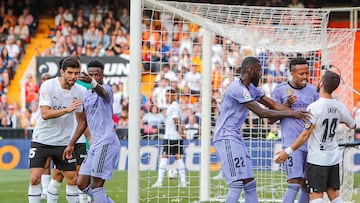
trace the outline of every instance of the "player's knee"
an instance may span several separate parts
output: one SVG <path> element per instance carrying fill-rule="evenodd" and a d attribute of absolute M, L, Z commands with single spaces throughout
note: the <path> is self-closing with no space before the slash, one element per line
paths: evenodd
<path fill-rule="evenodd" d="M 104 180 L 100 178 L 94 178 L 93 176 L 91 183 L 91 187 L 92 189 L 97 188 L 103 187 L 105 180 Z"/>
<path fill-rule="evenodd" d="M 305 184 L 305 182 L 303 178 L 292 178 L 288 180 L 288 183 L 295 184 L 303 185 L 302 184 L 302 183 Z"/>
<path fill-rule="evenodd" d="M 72 173 L 67 173 L 66 178 L 66 183 L 69 185 L 76 185 L 77 183 L 77 175 L 75 171 Z"/>
<path fill-rule="evenodd" d="M 31 186 L 32 185 L 36 185 L 40 184 L 41 180 L 41 175 L 33 174 L 31 174 L 30 181 Z"/>

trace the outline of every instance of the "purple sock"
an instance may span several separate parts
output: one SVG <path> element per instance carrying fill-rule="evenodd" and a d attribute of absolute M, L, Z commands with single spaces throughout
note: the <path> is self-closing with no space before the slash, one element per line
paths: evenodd
<path fill-rule="evenodd" d="M 298 184 L 290 183 L 289 182 L 288 187 L 285 194 L 283 198 L 283 202 L 289 203 L 293 203 L 294 202 L 298 191 L 300 187 L 300 185 Z"/>
<path fill-rule="evenodd" d="M 298 200 L 298 203 L 308 203 L 310 200 L 309 194 L 305 188 L 301 188 Z"/>
<path fill-rule="evenodd" d="M 246 184 L 245 184 L 244 188 L 245 202 L 248 203 L 258 203 L 258 199 L 256 189 L 256 182 L 257 181 L 253 180 L 251 181 Z"/>
<path fill-rule="evenodd" d="M 230 187 L 227 195 L 226 202 L 227 203 L 237 203 L 241 193 L 243 186 L 244 188 L 242 181 L 236 181 L 234 182 L 230 185 Z"/>
<path fill-rule="evenodd" d="M 106 195 L 106 194 L 103 187 L 98 187 L 100 188 L 96 188 L 92 189 L 94 200 L 95 203 L 101 202 L 102 203 L 114 203 L 114 201 Z"/>

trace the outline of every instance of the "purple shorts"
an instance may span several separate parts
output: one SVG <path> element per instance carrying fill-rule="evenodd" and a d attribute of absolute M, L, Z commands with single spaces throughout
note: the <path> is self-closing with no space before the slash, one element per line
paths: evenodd
<path fill-rule="evenodd" d="M 220 160 L 221 165 L 227 184 L 230 184 L 235 181 L 246 179 L 254 177 L 250 155 L 249 154 L 244 143 L 236 142 L 232 140 L 219 140 L 214 143 L 215 149 L 218 156 Z"/>
<path fill-rule="evenodd" d="M 120 149 L 120 145 L 116 144 L 106 144 L 104 145 L 94 146 L 90 147 L 87 157 L 83 162 L 80 168 L 79 174 L 84 175 L 100 178 L 106 180 L 111 180 L 113 171 L 117 166 L 119 158 Z"/>
<path fill-rule="evenodd" d="M 284 163 L 284 165 L 286 169 L 286 180 L 288 181 L 289 179 L 298 178 L 305 178 L 306 172 L 306 164 L 307 152 L 297 150 L 293 152 Z"/>

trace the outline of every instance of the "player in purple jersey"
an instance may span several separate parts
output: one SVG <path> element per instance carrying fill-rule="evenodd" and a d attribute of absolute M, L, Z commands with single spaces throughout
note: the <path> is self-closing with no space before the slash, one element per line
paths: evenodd
<path fill-rule="evenodd" d="M 256 87 L 262 74 L 260 62 L 256 57 L 246 57 L 243 61 L 241 67 L 241 77 L 230 84 L 224 96 L 220 109 L 220 113 L 216 125 L 213 143 L 220 160 L 223 172 L 227 183 L 230 187 L 227 196 L 226 203 L 237 203 L 241 193 L 242 189 L 244 189 L 246 203 L 258 203 L 256 191 L 256 182 L 254 178 L 250 156 L 245 146 L 241 129 L 242 124 L 244 123 L 250 110 L 262 118 L 270 118 L 274 120 L 290 116 L 305 120 L 308 119 L 308 113 L 305 111 L 294 111 L 285 105 L 277 103 L 270 98 L 266 96 Z M 275 110 L 262 108 L 258 102 L 266 106 Z"/>
<path fill-rule="evenodd" d="M 336 139 L 337 128 L 340 123 L 344 123 L 351 128 L 356 128 L 355 122 L 346 106 L 332 97 L 332 92 L 339 86 L 340 80 L 340 76 L 333 72 L 327 71 L 323 76 L 318 86 L 318 89 L 320 93 L 320 98 L 308 106 L 307 109 L 311 114 L 313 118 L 303 126 L 303 130 L 296 140 L 288 147 L 285 150 L 278 152 L 274 161 L 277 163 L 282 163 L 308 141 L 308 150 L 306 170 L 307 187 L 310 193 L 310 203 L 323 203 L 323 195 L 325 191 L 332 203 L 343 203 L 339 193 L 340 185 L 339 168 L 339 164 L 341 160 L 341 155 Z"/>
<path fill-rule="evenodd" d="M 317 92 L 315 87 L 308 83 L 309 73 L 309 68 L 306 59 L 301 57 L 290 59 L 289 68 L 291 76 L 291 79 L 287 82 L 277 85 L 272 94 L 276 102 L 285 104 L 296 110 L 305 110 L 308 106 L 319 98 L 318 92 Z M 285 163 L 288 186 L 283 198 L 283 202 L 291 203 L 295 201 L 296 195 L 301 187 L 300 194 L 298 198 L 299 203 L 309 203 L 309 195 L 306 189 L 305 178 L 306 165 L 307 149 L 307 145 L 305 144 L 297 151 L 290 156 Z M 297 138 L 303 129 L 304 123 L 301 119 L 290 118 L 282 118 L 280 121 L 283 148 L 289 147 Z"/>
<path fill-rule="evenodd" d="M 92 90 L 83 96 L 83 101 L 84 113 L 79 116 L 77 128 L 73 137 L 68 146 L 64 151 L 63 158 L 67 158 L 72 157 L 72 153 L 76 142 L 83 133 L 87 126 L 88 127 L 92 138 L 92 144 L 88 152 L 88 156 L 81 165 L 77 184 L 80 190 L 81 190 L 93 197 L 95 203 L 101 202 L 110 203 L 114 202 L 106 194 L 103 187 L 106 180 L 111 180 L 113 169 L 116 167 L 119 155 L 120 146 L 120 142 L 114 130 L 113 126 L 112 113 L 113 95 L 111 87 L 107 84 L 103 84 L 103 77 L 104 65 L 100 62 L 95 60 L 88 63 L 88 73 L 84 73 L 78 78 L 82 81 L 91 84 Z"/>

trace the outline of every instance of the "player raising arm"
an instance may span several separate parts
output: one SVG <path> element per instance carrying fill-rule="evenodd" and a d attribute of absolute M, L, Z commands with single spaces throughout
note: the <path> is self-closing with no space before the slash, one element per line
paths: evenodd
<path fill-rule="evenodd" d="M 112 177 L 112 173 L 117 163 L 120 147 L 120 142 L 114 130 L 112 116 L 113 93 L 111 88 L 108 84 L 103 84 L 103 77 L 104 65 L 100 62 L 95 60 L 88 63 L 88 74 L 84 73 L 78 78 L 82 81 L 91 84 L 92 90 L 87 92 L 83 98 L 84 113 L 78 116 L 78 125 L 74 135 L 67 147 L 63 153 L 63 158 L 71 158 L 75 143 L 83 133 L 87 126 L 89 130 L 92 138 L 92 144 L 88 152 L 87 158 L 85 159 L 80 168 L 77 184 L 80 190 L 93 197 L 95 203 L 101 202 L 105 202 L 109 203 L 114 202 L 106 194 L 103 187 L 106 180 L 110 180 Z"/>
<path fill-rule="evenodd" d="M 341 160 L 340 152 L 336 140 L 336 130 L 340 123 L 344 123 L 351 128 L 355 128 L 355 122 L 350 113 L 347 109 L 344 104 L 332 98 L 332 92 L 339 86 L 340 80 L 339 75 L 328 70 L 323 76 L 318 86 L 318 90 L 320 94 L 320 99 L 309 105 L 307 109 L 312 115 L 311 120 L 305 124 L 303 131 L 291 146 L 282 151 L 278 152 L 274 161 L 277 163 L 283 163 L 293 151 L 299 149 L 308 139 L 308 149 L 306 173 L 306 177 L 310 195 L 310 203 L 323 203 L 323 193 L 326 192 L 329 198 L 332 203 L 343 203 L 339 193 L 340 186 L 339 171 L 339 163 Z"/>

